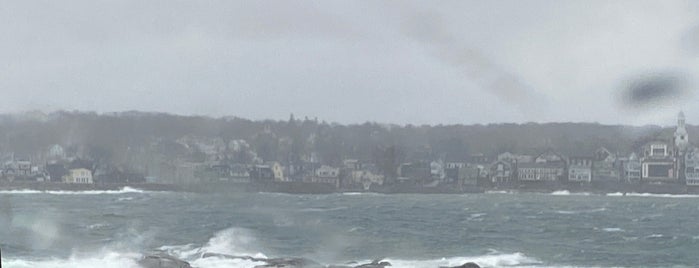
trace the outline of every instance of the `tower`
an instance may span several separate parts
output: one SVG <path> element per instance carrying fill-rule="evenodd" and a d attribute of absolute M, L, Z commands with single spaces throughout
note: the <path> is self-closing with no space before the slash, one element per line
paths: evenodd
<path fill-rule="evenodd" d="M 688 134 L 685 125 L 685 116 L 683 112 L 680 112 L 678 116 L 677 127 L 675 132 L 674 135 L 675 146 L 677 147 L 677 150 L 683 153 L 687 148 L 689 144 L 688 139 Z"/>

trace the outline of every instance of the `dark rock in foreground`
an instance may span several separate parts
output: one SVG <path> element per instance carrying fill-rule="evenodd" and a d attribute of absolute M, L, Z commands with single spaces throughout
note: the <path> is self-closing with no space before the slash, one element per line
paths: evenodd
<path fill-rule="evenodd" d="M 385 268 L 392 265 L 388 262 L 383 260 L 383 258 L 376 259 L 369 263 L 360 264 L 358 266 L 356 262 L 351 262 L 355 265 L 323 265 L 310 259 L 302 258 L 257 258 L 249 256 L 239 256 L 216 253 L 204 253 L 201 258 L 207 258 L 214 257 L 228 259 L 235 259 L 248 260 L 256 262 L 264 262 L 265 264 L 256 266 L 253 268 Z M 448 267 L 439 267 L 442 268 L 482 268 L 474 262 L 467 262 L 460 266 Z"/>
<path fill-rule="evenodd" d="M 309 259 L 303 258 L 257 258 L 249 256 L 239 256 L 216 253 L 204 253 L 201 258 L 215 257 L 229 259 L 237 259 L 248 260 L 258 262 L 263 262 L 266 264 L 255 266 L 255 268 L 384 268 L 392 265 L 388 262 L 382 260 L 384 259 L 377 259 L 369 263 L 354 266 L 344 265 L 324 265 Z"/>
<path fill-rule="evenodd" d="M 382 262 L 383 258 L 379 258 L 381 259 L 376 259 L 369 263 L 356 266 L 354 267 L 357 268 L 383 268 L 387 266 L 392 266 L 389 262 L 383 261 Z"/>
<path fill-rule="evenodd" d="M 480 266 L 475 263 L 471 262 L 467 262 L 460 266 L 446 267 L 440 267 L 443 268 L 481 268 Z"/>
<path fill-rule="evenodd" d="M 190 264 L 185 261 L 170 255 L 163 253 L 157 253 L 150 255 L 146 255 L 140 260 L 138 262 L 139 265 L 144 268 L 192 268 Z"/>

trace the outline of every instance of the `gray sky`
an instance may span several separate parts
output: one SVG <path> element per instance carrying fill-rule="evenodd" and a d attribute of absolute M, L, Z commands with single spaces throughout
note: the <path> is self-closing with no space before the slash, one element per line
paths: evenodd
<path fill-rule="evenodd" d="M 634 124 L 672 124 L 676 113 L 683 108 L 690 124 L 699 124 L 699 94 L 695 93 L 699 76 L 699 3 L 695 1 L 582 1 L 169 1 L 16 1 L 0 0 L 0 112 L 67 109 L 90 110 L 101 112 L 136 110 L 219 116 L 232 115 L 254 119 L 287 119 L 290 113 L 344 123 L 372 122 L 428 124 L 565 121 Z M 624 91 L 635 81 L 657 76 L 678 78 L 684 93 L 664 101 L 641 107 L 624 103 Z"/>

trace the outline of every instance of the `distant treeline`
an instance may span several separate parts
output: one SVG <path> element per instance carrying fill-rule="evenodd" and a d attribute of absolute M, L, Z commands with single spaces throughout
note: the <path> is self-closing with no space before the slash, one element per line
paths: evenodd
<path fill-rule="evenodd" d="M 0 115 L 0 151 L 13 153 L 19 156 L 30 156 L 47 149 L 54 144 L 61 144 L 69 150 L 82 150 L 98 161 L 126 162 L 130 161 L 130 152 L 143 152 L 144 148 L 152 148 L 154 143 L 169 143 L 185 136 L 223 139 L 226 144 L 233 140 L 245 140 L 263 161 L 297 162 L 302 156 L 314 153 L 322 163 L 337 164 L 349 158 L 375 162 L 390 152 L 395 161 L 413 161 L 429 159 L 443 159 L 447 161 L 463 161 L 473 154 L 493 155 L 507 151 L 515 153 L 534 154 L 551 148 L 564 155 L 573 156 L 591 155 L 594 150 L 603 146 L 613 152 L 626 153 L 632 152 L 648 141 L 659 138 L 670 139 L 674 129 L 655 126 L 640 127 L 589 123 L 545 123 L 470 125 L 392 125 L 372 123 L 345 125 L 292 116 L 287 120 L 254 121 L 235 117 L 216 118 L 200 116 L 184 116 L 160 113 L 130 112 L 105 114 L 60 111 L 49 114 L 37 113 Z M 688 126 L 691 141 L 696 142 L 699 135 L 699 129 L 694 126 Z M 178 154 L 178 148 L 161 148 L 159 154 Z"/>

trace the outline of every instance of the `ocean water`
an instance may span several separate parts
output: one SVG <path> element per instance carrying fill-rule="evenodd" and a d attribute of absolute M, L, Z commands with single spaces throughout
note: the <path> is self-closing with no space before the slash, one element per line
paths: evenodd
<path fill-rule="evenodd" d="M 304 256 L 326 264 L 338 264 L 384 257 L 396 267 L 433 267 L 456 265 L 471 261 L 485 267 L 696 267 L 699 263 L 699 196 L 684 195 L 610 194 L 605 196 L 562 192 L 547 194 L 497 192 L 465 195 L 367 194 L 295 195 L 267 193 L 204 194 L 143 191 L 127 188 L 120 191 L 98 191 L 82 192 L 0 191 L 0 245 L 3 254 L 2 265 L 9 268 L 30 267 L 137 267 L 135 262 L 144 251 L 163 250 L 188 261 L 195 267 L 206 268 L 233 267 L 251 267 L 257 264 L 250 261 L 200 257 L 206 252 L 265 257 Z"/>

